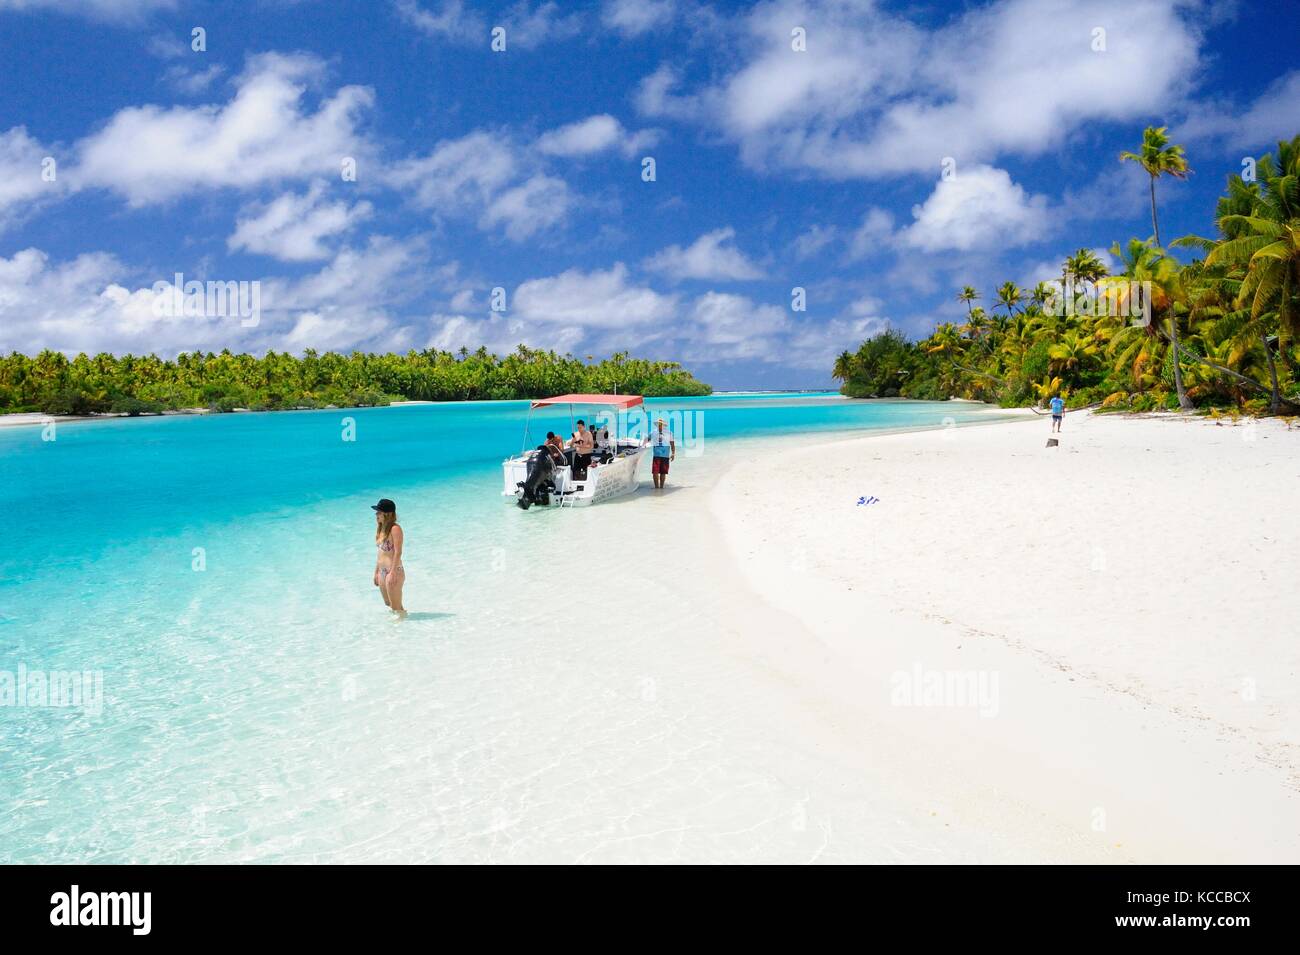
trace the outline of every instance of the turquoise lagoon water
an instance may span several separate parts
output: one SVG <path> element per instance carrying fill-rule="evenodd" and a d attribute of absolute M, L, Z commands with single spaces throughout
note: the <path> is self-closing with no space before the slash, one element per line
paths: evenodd
<path fill-rule="evenodd" d="M 38 426 L 0 429 L 0 674 L 90 672 L 102 679 L 101 707 L 0 706 L 0 862 L 476 861 L 795 860 L 816 849 L 817 830 L 770 823 L 809 797 L 801 781 L 822 771 L 807 754 L 769 753 L 741 713 L 762 706 L 700 639 L 674 645 L 641 604 L 663 560 L 647 554 L 642 579 L 601 577 L 586 556 L 639 554 L 619 528 L 650 495 L 569 514 L 514 509 L 500 495 L 500 460 L 520 447 L 527 402 L 483 402 L 370 409 L 60 423 L 51 442 Z M 934 427 L 988 417 L 981 405 L 850 401 L 831 395 L 725 395 L 649 402 L 651 412 L 703 412 L 702 455 L 677 460 L 674 482 L 701 473 L 740 439 L 864 429 Z M 374 500 L 395 498 L 408 536 L 408 622 L 391 623 L 371 583 Z M 706 585 L 685 582 L 677 602 L 699 636 L 714 628 Z M 568 432 L 568 410 L 547 410 L 533 416 L 534 443 L 550 428 Z M 600 627 L 570 608 L 604 601 Z"/>

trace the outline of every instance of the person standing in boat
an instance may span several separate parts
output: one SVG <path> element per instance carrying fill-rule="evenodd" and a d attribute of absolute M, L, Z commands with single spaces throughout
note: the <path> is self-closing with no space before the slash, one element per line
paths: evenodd
<path fill-rule="evenodd" d="M 575 480 L 585 479 L 594 448 L 594 439 L 591 431 L 587 430 L 584 420 L 580 419 L 577 422 L 577 431 L 572 435 L 571 445 L 574 451 L 573 476 Z"/>
<path fill-rule="evenodd" d="M 379 588 L 385 603 L 400 619 L 405 619 L 407 614 L 402 601 L 402 593 L 405 581 L 405 575 L 402 560 L 404 541 L 404 533 L 397 523 L 395 503 L 389 499 L 382 499 L 371 508 L 376 512 L 376 532 L 377 560 L 374 575 L 374 585 Z"/>
<path fill-rule="evenodd" d="M 670 462 L 675 459 L 675 441 L 672 433 L 665 428 L 665 419 L 659 417 L 647 442 L 652 447 L 652 460 L 651 473 L 655 488 L 660 489 L 664 488 Z"/>

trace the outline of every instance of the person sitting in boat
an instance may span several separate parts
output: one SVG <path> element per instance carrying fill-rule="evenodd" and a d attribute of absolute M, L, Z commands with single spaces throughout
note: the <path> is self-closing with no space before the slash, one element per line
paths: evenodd
<path fill-rule="evenodd" d="M 609 460 L 612 455 L 612 448 L 610 440 L 608 428 L 601 428 L 599 431 L 594 433 L 595 449 L 597 459 L 603 463 Z"/>
<path fill-rule="evenodd" d="M 594 447 L 593 433 L 587 429 L 584 421 L 580 418 L 577 422 L 577 431 L 572 435 L 571 446 L 574 453 L 572 463 L 574 480 L 585 480 L 587 470 L 590 464 Z"/>
<path fill-rule="evenodd" d="M 607 438 L 602 440 L 601 433 L 593 427 L 591 431 L 593 443 L 593 450 L 592 465 L 594 466 L 608 462 L 609 457 L 609 450 Z"/>
<path fill-rule="evenodd" d="M 548 431 L 545 443 L 542 447 L 548 452 L 557 466 L 567 464 L 567 459 L 565 453 L 563 440 L 553 432 Z"/>

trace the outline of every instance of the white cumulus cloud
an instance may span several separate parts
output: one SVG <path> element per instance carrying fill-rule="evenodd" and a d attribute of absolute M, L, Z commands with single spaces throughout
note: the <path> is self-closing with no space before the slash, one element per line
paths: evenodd
<path fill-rule="evenodd" d="M 677 245 L 669 246 L 646 261 L 645 268 L 662 273 L 674 281 L 687 279 L 741 281 L 761 279 L 765 273 L 734 245 L 735 231 L 731 226 L 704 234 L 686 248 Z"/>
<path fill-rule="evenodd" d="M 505 131 L 478 131 L 455 140 L 439 143 L 428 155 L 395 162 L 384 175 L 388 186 L 408 192 L 415 204 L 432 212 L 436 219 L 465 218 L 476 220 L 483 230 L 500 228 L 508 238 L 519 242 L 558 225 L 565 220 L 577 201 L 567 184 L 557 177 L 539 172 L 529 175 L 532 164 L 523 161 L 527 154 Z"/>
<path fill-rule="evenodd" d="M 309 86 L 319 81 L 325 67 L 317 58 L 305 55 L 261 54 L 250 58 L 233 98 L 223 106 L 173 107 L 145 106 L 122 109 L 103 128 L 77 144 L 77 164 L 70 174 L 76 188 L 98 187 L 121 194 L 134 206 L 166 201 L 194 189 L 232 188 L 245 189 L 276 181 L 301 180 L 322 175 L 338 176 L 343 158 L 369 154 L 369 145 L 356 129 L 361 114 L 373 104 L 373 93 L 368 87 L 344 86 L 312 111 L 302 102 Z"/>
<path fill-rule="evenodd" d="M 1242 148 L 1263 147 L 1267 150 L 1280 140 L 1291 138 L 1300 127 L 1300 70 L 1293 70 L 1276 80 L 1248 106 L 1226 103 L 1210 104 L 1195 111 L 1174 131 L 1179 138 L 1221 140 L 1226 146 Z"/>
<path fill-rule="evenodd" d="M 968 251 L 987 246 L 1020 246 L 1040 238 L 1048 231 L 1047 200 L 1041 196 L 1031 196 L 1020 186 L 1014 183 L 1005 170 L 984 166 L 975 166 L 960 170 L 953 180 L 940 180 L 926 202 L 913 208 L 914 222 L 900 232 L 902 239 L 907 245 L 927 251 L 955 250 Z"/>
<path fill-rule="evenodd" d="M 287 193 L 268 203 L 247 205 L 237 220 L 235 231 L 228 240 L 228 248 L 267 255 L 286 261 L 307 261 L 325 259 L 331 253 L 324 240 L 344 233 L 371 214 L 372 206 L 367 201 L 352 203 L 345 199 L 326 201 L 327 182 L 317 179 L 305 194 Z"/>
<path fill-rule="evenodd" d="M 663 27 L 672 21 L 676 6 L 675 0 L 606 0 L 601 12 L 601 19 L 604 24 L 625 36 L 634 37 Z"/>
<path fill-rule="evenodd" d="M 483 213 L 480 222 L 486 228 L 501 226 L 509 239 L 523 241 L 558 224 L 566 218 L 573 201 L 569 188 L 564 181 L 547 175 L 538 174 L 498 195 Z"/>
<path fill-rule="evenodd" d="M 792 326 L 786 309 L 776 305 L 756 303 L 745 296 L 710 291 L 694 301 L 681 332 L 686 356 L 694 360 L 720 361 L 750 359 L 773 361 L 781 358 L 780 339 Z"/>
<path fill-rule="evenodd" d="M 170 296 L 174 275 L 150 275 L 123 265 L 115 256 L 100 252 L 83 254 L 65 262 L 55 262 L 43 251 L 30 247 L 0 261 L 0 350 L 32 354 L 46 348 L 68 352 L 154 353 L 165 357 L 196 349 L 249 351 L 319 349 L 401 351 L 415 342 L 414 331 L 397 316 L 426 290 L 429 280 L 423 248 L 376 235 L 362 248 L 341 250 L 317 272 L 297 278 L 220 275 L 184 272 L 185 281 L 257 282 L 260 311 L 257 323 L 244 326 L 245 315 L 186 315 L 155 306 L 159 293 Z"/>
<path fill-rule="evenodd" d="M 650 130 L 633 133 L 625 129 L 616 118 L 608 114 L 598 114 L 544 133 L 537 140 L 536 147 L 539 152 L 548 155 L 567 157 L 580 157 L 592 155 L 616 148 L 627 156 L 633 155 L 638 151 L 655 143 L 658 134 Z"/>
<path fill-rule="evenodd" d="M 620 261 L 609 269 L 586 272 L 572 268 L 556 276 L 529 280 L 516 288 L 510 308 L 510 314 L 527 322 L 582 328 L 620 328 L 671 319 L 675 311 L 676 298 L 630 282 L 628 268 Z"/>
<path fill-rule="evenodd" d="M 397 0 L 393 6 L 402 19 L 426 35 L 466 45 L 481 43 L 486 49 L 491 39 L 490 31 L 498 26 L 504 29 L 507 51 L 511 46 L 530 50 L 548 42 L 573 38 L 583 29 L 583 16 L 578 13 L 566 12 L 559 4 L 550 0 L 535 4 L 522 0 L 494 15 L 490 21 L 462 0 L 447 0 L 426 6 L 412 0 Z"/>
<path fill-rule="evenodd" d="M 757 6 L 737 24 L 743 38 L 727 46 L 740 57 L 721 61 L 714 80 L 685 91 L 671 67 L 662 66 L 641 83 L 636 103 L 645 115 L 702 121 L 738 143 L 744 161 L 756 168 L 783 167 L 813 172 L 827 178 L 880 177 L 937 168 L 948 155 L 966 164 L 990 161 L 1006 154 L 1034 156 L 1057 148 L 1088 122 L 1144 120 L 1182 98 L 1198 68 L 1200 32 L 1188 15 L 1188 5 L 1159 0 L 1003 0 L 968 10 L 931 30 L 873 3 L 836 0 L 777 0 Z M 806 52 L 791 49 L 791 23 L 806 29 Z M 1105 25 L 1105 51 L 1095 49 L 1093 29 Z"/>
<path fill-rule="evenodd" d="M 24 127 L 18 126 L 0 134 L 0 229 L 29 213 L 39 201 L 63 196 L 66 179 L 61 177 L 61 170 L 51 150 L 29 135 Z M 54 165 L 47 167 L 46 158 L 55 160 Z M 46 171 L 48 167 L 54 176 L 52 182 Z"/>

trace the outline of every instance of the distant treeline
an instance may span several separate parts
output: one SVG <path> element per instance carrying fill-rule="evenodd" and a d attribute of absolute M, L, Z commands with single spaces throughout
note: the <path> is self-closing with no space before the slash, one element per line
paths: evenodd
<path fill-rule="evenodd" d="M 523 399 L 573 392 L 622 393 L 652 396 L 708 395 L 712 390 L 676 362 L 637 360 L 621 352 L 592 365 L 570 356 L 522 347 L 502 358 L 481 348 L 477 352 L 411 351 L 405 354 L 321 353 L 308 349 L 302 357 L 269 351 L 263 358 L 247 354 L 184 352 L 172 361 L 150 356 L 84 355 L 69 360 L 63 353 L 47 350 L 31 358 L 18 353 L 0 358 L 0 412 L 41 412 L 53 415 L 107 413 L 139 414 L 200 407 L 217 411 L 376 406 L 399 400 Z"/>

